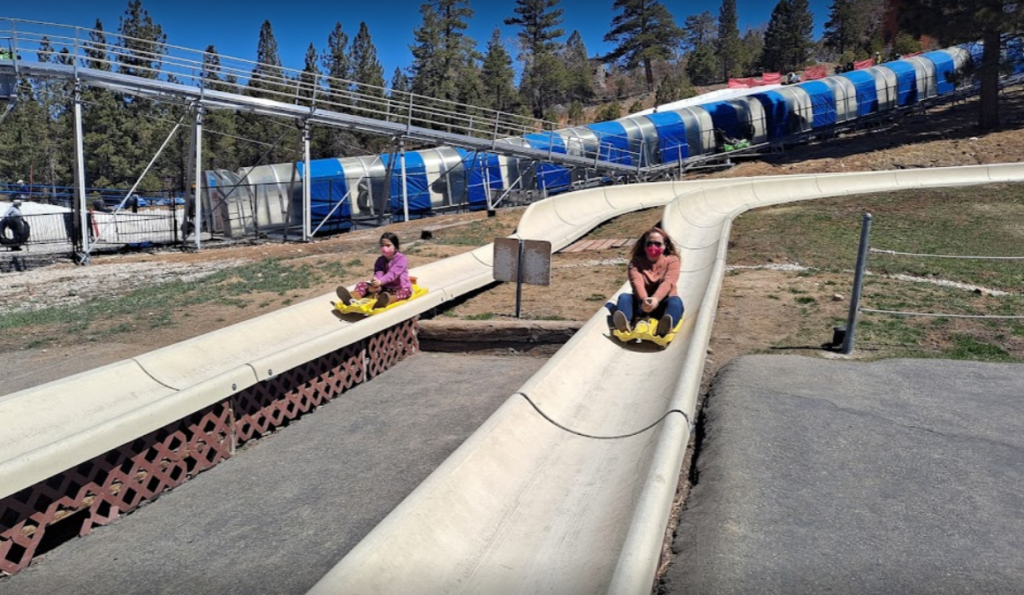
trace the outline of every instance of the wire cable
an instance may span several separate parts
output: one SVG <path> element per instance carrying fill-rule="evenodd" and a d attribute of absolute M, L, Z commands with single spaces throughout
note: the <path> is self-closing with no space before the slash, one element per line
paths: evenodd
<path fill-rule="evenodd" d="M 1024 320 L 1024 316 L 988 315 L 971 315 L 938 313 L 927 313 L 885 310 L 861 308 L 861 312 L 899 316 L 914 316 L 943 318 L 976 319 Z"/>
<path fill-rule="evenodd" d="M 956 255 L 924 254 L 898 252 L 890 250 L 884 250 L 872 248 L 870 250 L 871 253 L 893 256 L 923 257 L 930 258 L 958 259 L 973 260 L 1024 260 L 1024 256 L 978 256 Z"/>
<path fill-rule="evenodd" d="M 567 432 L 581 437 L 599 440 L 612 440 L 628 438 L 641 434 L 655 427 L 667 418 L 670 414 L 675 413 L 681 414 L 686 421 L 688 426 L 692 425 L 688 415 L 683 411 L 676 409 L 672 409 L 666 412 L 656 420 L 650 424 L 636 431 L 624 434 L 616 435 L 597 435 L 589 434 L 572 429 L 556 421 L 546 414 L 526 393 L 520 391 L 515 393 L 524 397 L 529 404 L 546 420 L 553 425 Z"/>

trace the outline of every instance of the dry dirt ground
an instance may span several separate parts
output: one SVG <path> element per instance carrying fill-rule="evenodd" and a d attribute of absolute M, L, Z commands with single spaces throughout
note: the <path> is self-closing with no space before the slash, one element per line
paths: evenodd
<path fill-rule="evenodd" d="M 291 267 L 308 265 L 322 272 L 309 286 L 245 294 L 235 299 L 181 307 L 169 299 L 164 312 L 113 316 L 70 334 L 66 325 L 48 323 L 7 328 L 0 337 L 0 377 L 4 378 L 3 394 L 136 355 L 214 330 L 332 290 L 338 283 L 352 283 L 364 277 L 376 254 L 376 239 L 382 230 L 362 230 L 302 245 L 274 243 L 206 249 L 199 253 L 169 251 L 97 257 L 89 268 L 60 264 L 21 273 L 3 273 L 0 294 L 0 315 L 62 305 L 74 308 L 96 297 L 124 295 L 139 287 L 176 279 L 195 281 L 220 270 L 275 259 Z M 709 174 L 718 177 L 795 174 L 1024 161 L 1024 129 L 1020 116 L 1024 95 L 1019 87 L 1005 93 L 1003 130 L 984 134 L 975 129 L 976 101 L 931 111 L 928 121 L 916 115 L 882 130 L 791 149 L 783 154 L 742 163 L 730 170 Z M 751 270 L 726 277 L 711 347 L 709 374 L 736 355 L 764 350 L 778 343 L 793 314 L 793 303 L 763 298 L 768 293 L 804 281 L 793 271 Z M 590 317 L 623 282 L 628 248 L 554 255 L 551 287 L 525 286 L 523 310 L 527 318 L 555 320 L 584 320 Z M 471 249 L 513 231 L 522 208 L 502 210 L 496 218 L 487 219 L 484 213 L 466 213 L 387 226 L 401 237 L 413 267 Z M 514 286 L 498 285 L 458 303 L 442 315 L 481 319 L 509 316 L 514 312 Z M 633 238 L 659 220 L 660 209 L 619 218 L 596 229 L 588 238 Z M 432 241 L 419 241 L 420 229 L 460 221 L 476 221 L 469 225 L 440 231 Z M 841 316 L 847 304 L 824 301 L 825 316 Z M 142 315 L 159 317 L 159 322 L 144 323 Z M 839 285 L 824 293 L 849 293 Z M 836 284 L 850 282 L 837 277 Z"/>

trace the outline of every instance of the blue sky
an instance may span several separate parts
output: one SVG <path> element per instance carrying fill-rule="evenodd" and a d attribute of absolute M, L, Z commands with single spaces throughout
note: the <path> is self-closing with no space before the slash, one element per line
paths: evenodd
<path fill-rule="evenodd" d="M 406 67 L 412 60 L 408 47 L 413 41 L 412 30 L 419 25 L 421 0 L 392 0 L 385 2 L 344 0 L 304 3 L 253 1 L 143 0 L 144 6 L 165 31 L 171 44 L 199 49 L 213 43 L 221 54 L 254 60 L 260 26 L 265 18 L 271 21 L 284 66 L 301 69 L 306 48 L 311 41 L 321 51 L 335 22 L 340 21 L 350 38 L 354 37 L 362 20 L 367 23 L 388 81 L 396 66 Z M 65 0 L 52 0 L 38 5 L 27 2 L 8 3 L 0 12 L 0 17 L 30 19 L 91 28 L 98 17 L 107 31 L 115 31 L 128 2 Z M 612 48 L 602 41 L 613 15 L 612 0 L 562 0 L 565 33 L 579 29 L 590 54 L 604 53 Z M 513 14 L 514 0 L 488 0 L 469 3 L 476 13 L 468 31 L 482 51 L 494 28 L 499 26 L 510 52 L 514 46 L 515 28 L 503 26 L 502 19 Z M 766 23 L 774 6 L 773 1 L 737 0 L 740 28 Z M 664 0 L 680 26 L 687 15 L 708 10 L 717 15 L 721 0 L 682 1 Z M 810 0 L 815 17 L 815 35 L 820 36 L 830 0 Z M 0 21 L 0 30 L 7 26 Z"/>

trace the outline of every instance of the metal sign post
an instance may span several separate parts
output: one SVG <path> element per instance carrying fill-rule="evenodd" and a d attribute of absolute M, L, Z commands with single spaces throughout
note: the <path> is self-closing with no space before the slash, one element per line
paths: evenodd
<path fill-rule="evenodd" d="M 871 213 L 865 213 L 863 217 L 855 275 L 844 338 L 841 348 L 841 353 L 847 355 L 852 354 L 855 342 L 855 333 L 859 312 L 859 306 L 870 243 L 870 235 L 872 223 L 872 217 Z"/>
<path fill-rule="evenodd" d="M 529 240 L 514 238 L 499 238 L 494 240 L 493 276 L 496 281 L 516 282 L 516 301 L 515 316 L 518 320 L 521 316 L 522 288 L 523 283 L 546 286 L 550 284 L 551 262 L 551 243 L 547 241 Z"/>

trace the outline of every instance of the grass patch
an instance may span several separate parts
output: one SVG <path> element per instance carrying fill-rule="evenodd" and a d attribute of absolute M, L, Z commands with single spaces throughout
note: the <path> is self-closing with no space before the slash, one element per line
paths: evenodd
<path fill-rule="evenodd" d="M 952 338 L 954 344 L 953 348 L 946 350 L 945 355 L 955 359 L 966 359 L 970 360 L 1004 362 L 1017 361 L 1008 352 L 995 345 L 979 341 L 968 335 L 954 335 Z"/>
<path fill-rule="evenodd" d="M 866 210 L 874 215 L 871 239 L 871 247 L 912 253 L 978 255 L 1016 255 L 1012 248 L 1020 244 L 1019 220 L 1024 219 L 1024 187 L 1008 184 L 944 189 L 920 189 L 819 200 L 804 204 L 779 206 L 755 211 L 736 220 L 732 236 L 736 246 L 730 250 L 730 261 L 739 264 L 762 264 L 766 261 L 797 262 L 812 268 L 835 272 L 851 269 L 855 263 L 862 215 Z M 1012 290 L 1024 286 L 1024 269 L 1015 261 L 980 261 L 899 257 L 870 254 L 867 267 L 875 273 L 936 277 Z"/>
<path fill-rule="evenodd" d="M 492 312 L 486 312 L 477 314 L 469 315 L 464 318 L 467 320 L 475 320 L 479 321 L 490 320 L 494 318 L 495 314 Z"/>
<path fill-rule="evenodd" d="M 476 220 L 471 223 L 439 231 L 435 233 L 433 241 L 437 244 L 468 246 L 482 246 L 493 242 L 495 238 L 505 237 L 514 232 L 522 213 L 518 208 L 513 210 L 499 210 L 497 216 Z"/>
<path fill-rule="evenodd" d="M 601 294 L 594 293 L 587 297 L 584 301 L 593 302 L 598 302 L 605 301 L 606 297 Z"/>
<path fill-rule="evenodd" d="M 814 270 L 830 294 L 840 288 L 847 289 L 856 259 L 862 214 L 873 213 L 872 247 L 910 253 L 1009 256 L 1020 254 L 1020 221 L 1024 220 L 1024 185 L 1005 184 L 945 189 L 915 189 L 896 192 L 826 199 L 759 209 L 734 221 L 729 264 L 760 265 L 770 262 L 798 262 Z M 861 306 L 866 308 L 935 314 L 1024 316 L 1024 269 L 1019 262 L 900 257 L 870 253 Z M 866 314 L 860 318 L 857 334 L 859 355 L 871 359 L 882 357 L 940 357 L 994 361 L 1024 361 L 1024 324 L 1016 321 L 886 316 Z M 784 338 L 784 345 L 815 345 L 830 334 L 836 307 L 812 296 L 816 291 L 806 291 L 805 272 L 799 272 L 783 289 L 764 294 L 767 299 L 779 300 L 779 295 L 791 294 L 806 318 Z M 1009 291 L 1011 295 L 993 296 L 928 283 L 896 280 L 892 275 L 906 275 L 927 280 L 949 280 Z"/>
<path fill-rule="evenodd" d="M 290 291 L 308 288 L 324 279 L 330 267 L 305 264 L 297 266 L 272 259 L 222 270 L 195 281 L 176 280 L 138 288 L 122 296 L 92 299 L 76 306 L 62 306 L 0 315 L 0 331 L 39 326 L 53 327 L 59 334 L 82 335 L 93 325 L 108 325 L 99 335 L 106 336 L 132 332 L 143 324 L 149 328 L 172 326 L 175 322 L 172 312 L 200 304 L 215 303 L 242 308 L 249 307 L 249 295 L 256 293 L 275 293 L 282 295 Z M 290 298 L 284 305 L 292 303 Z"/>

